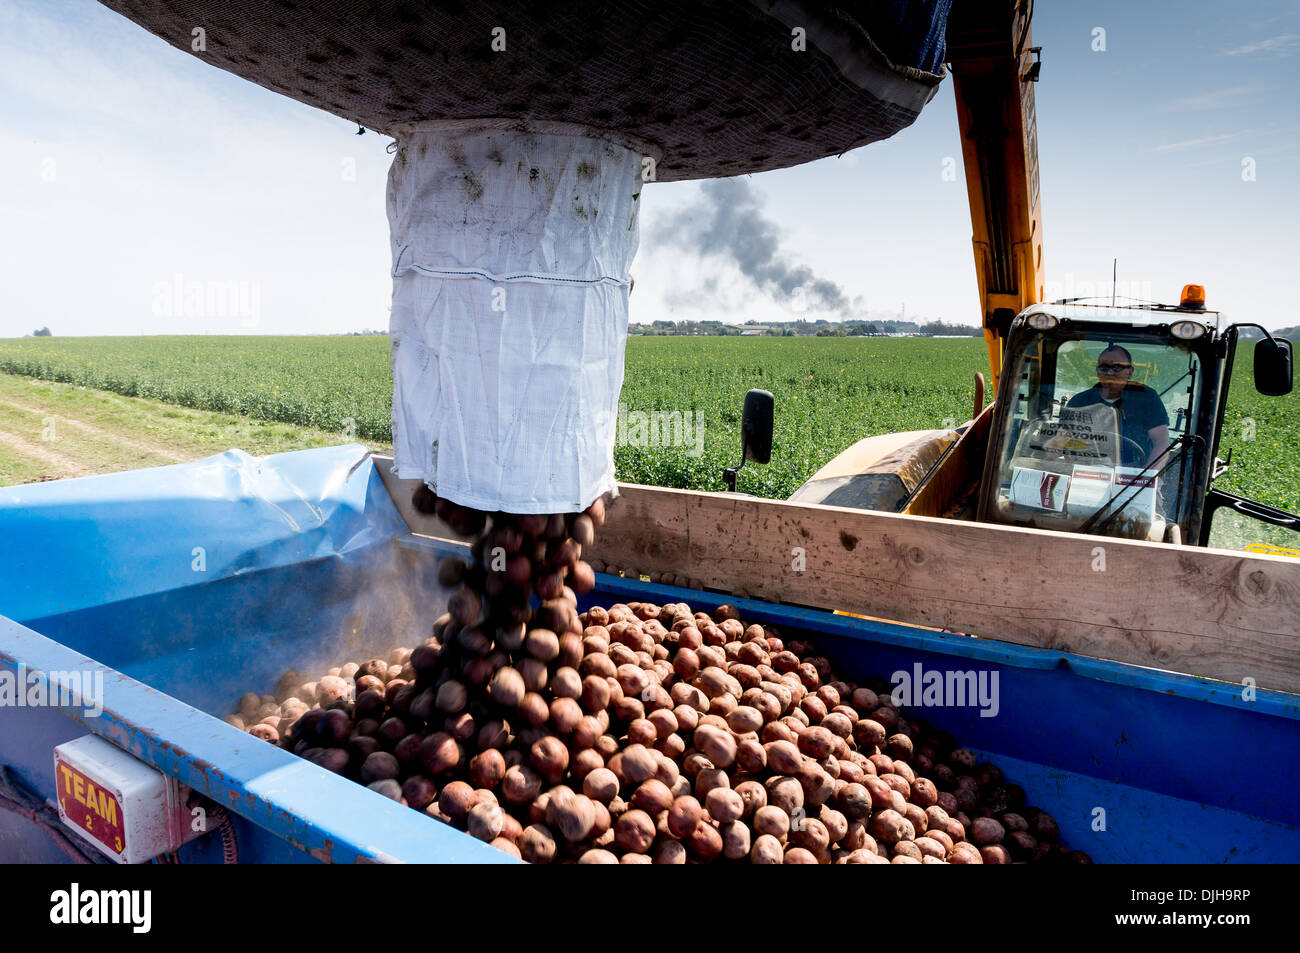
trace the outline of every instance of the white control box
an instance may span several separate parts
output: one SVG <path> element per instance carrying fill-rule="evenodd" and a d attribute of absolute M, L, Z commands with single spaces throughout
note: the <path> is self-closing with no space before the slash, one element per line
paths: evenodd
<path fill-rule="evenodd" d="M 184 804 L 190 790 L 95 735 L 87 735 L 54 748 L 54 764 L 58 810 L 64 824 L 118 863 L 141 863 L 175 850 L 192 837 L 190 816 Z"/>

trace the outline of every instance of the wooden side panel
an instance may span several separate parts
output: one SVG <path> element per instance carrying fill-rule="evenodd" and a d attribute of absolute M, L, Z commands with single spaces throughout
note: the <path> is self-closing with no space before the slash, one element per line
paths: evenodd
<path fill-rule="evenodd" d="M 469 538 L 457 534 L 442 521 L 433 516 L 420 513 L 412 504 L 412 495 L 421 484 L 419 480 L 405 480 L 397 478 L 391 471 L 393 460 L 390 454 L 371 453 L 371 459 L 403 519 L 412 532 L 421 535 L 461 542 L 470 542 Z"/>
<path fill-rule="evenodd" d="M 1260 687 L 1300 693 L 1300 560 L 902 515 L 626 485 L 593 549 L 595 558 L 645 573 L 658 570 L 698 577 L 707 587 L 790 603 L 852 612 L 1232 682 L 1250 678 Z"/>

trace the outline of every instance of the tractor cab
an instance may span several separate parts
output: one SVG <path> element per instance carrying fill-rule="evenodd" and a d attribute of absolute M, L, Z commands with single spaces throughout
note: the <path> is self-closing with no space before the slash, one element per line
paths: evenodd
<path fill-rule="evenodd" d="M 978 519 L 989 522 L 1165 542 L 1201 542 L 1210 482 L 1227 468 L 1216 456 L 1239 325 L 1220 331 L 1220 315 L 1203 309 L 1203 300 L 1185 298 L 1182 306 L 1093 306 L 1076 302 L 1034 305 L 1019 314 L 1009 330 L 981 488 Z M 1256 383 L 1264 394 L 1290 391 L 1290 346 L 1267 340 L 1256 347 Z M 1284 525 L 1293 516 L 1274 510 Z"/>
<path fill-rule="evenodd" d="M 1096 306 L 1075 302 L 1031 305 L 1008 323 L 996 401 L 985 408 L 978 374 L 973 418 L 957 428 L 867 436 L 829 461 L 792 495 L 790 501 L 1015 525 L 1035 528 L 1300 557 L 1300 516 L 1209 487 L 1230 465 L 1217 456 L 1239 332 L 1240 323 L 1221 328 L 1219 313 L 1204 310 L 1203 290 L 1189 285 L 1179 306 Z M 741 463 L 723 472 L 729 490 L 735 492 L 737 471 L 747 462 L 767 463 L 772 445 L 773 394 L 755 389 L 746 396 L 742 428 Z M 1292 347 L 1267 333 L 1254 344 L 1254 383 L 1261 395 L 1280 396 L 1292 391 Z"/>

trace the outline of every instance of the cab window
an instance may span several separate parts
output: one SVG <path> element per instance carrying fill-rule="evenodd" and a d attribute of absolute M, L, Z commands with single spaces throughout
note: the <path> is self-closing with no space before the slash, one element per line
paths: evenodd
<path fill-rule="evenodd" d="M 996 520 L 1040 527 L 1154 539 L 1164 538 L 1170 523 L 1185 523 L 1190 512 L 1191 453 L 1198 449 L 1192 440 L 1201 370 L 1198 358 L 1190 349 L 1152 341 L 1149 337 L 1131 341 L 1076 332 L 1072 337 L 1041 335 L 1031 340 L 1007 368 L 1018 377 L 1018 390 L 1001 446 L 993 449 L 1001 465 L 990 517 Z"/>

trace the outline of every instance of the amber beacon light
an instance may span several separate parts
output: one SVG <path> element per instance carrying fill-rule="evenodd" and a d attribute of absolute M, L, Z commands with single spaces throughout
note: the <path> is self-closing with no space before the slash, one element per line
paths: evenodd
<path fill-rule="evenodd" d="M 1186 309 L 1203 310 L 1205 306 L 1205 294 L 1203 286 L 1196 284 L 1188 284 L 1183 287 L 1180 302 L 1180 307 Z"/>

